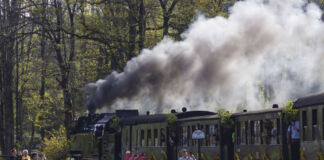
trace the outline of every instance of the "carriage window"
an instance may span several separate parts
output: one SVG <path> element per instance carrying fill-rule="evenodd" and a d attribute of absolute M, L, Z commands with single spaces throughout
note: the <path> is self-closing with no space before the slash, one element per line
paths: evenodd
<path fill-rule="evenodd" d="M 263 120 L 261 120 L 260 123 L 260 134 L 261 144 L 264 144 L 265 140 L 264 139 L 264 130 L 263 126 L 264 128 Z"/>
<path fill-rule="evenodd" d="M 196 126 L 194 125 L 192 125 L 192 133 L 196 130 Z M 196 142 L 193 138 L 192 140 L 192 145 L 193 147 L 196 143 Z"/>
<path fill-rule="evenodd" d="M 260 121 L 255 121 L 254 126 L 253 130 L 254 128 L 254 143 L 256 144 L 260 144 L 261 142 L 261 128 Z"/>
<path fill-rule="evenodd" d="M 216 145 L 215 136 L 215 125 L 210 125 L 209 128 L 209 133 L 210 137 L 209 135 L 210 146 L 215 146 Z"/>
<path fill-rule="evenodd" d="M 188 134 L 187 127 L 182 127 L 182 146 L 187 146 L 188 140 Z"/>
<path fill-rule="evenodd" d="M 148 129 L 147 132 L 147 146 L 151 146 L 152 145 L 151 141 L 152 143 L 151 134 L 151 129 Z"/>
<path fill-rule="evenodd" d="M 179 140 L 181 146 L 183 142 L 183 129 L 180 125 L 177 129 L 178 131 L 178 137 L 177 137 Z"/>
<path fill-rule="evenodd" d="M 207 126 L 206 124 L 205 129 L 205 144 L 206 146 L 210 146 L 210 137 L 209 139 L 210 135 L 209 132 L 210 134 L 209 129 L 210 129 L 208 124 Z"/>
<path fill-rule="evenodd" d="M 239 145 L 241 141 L 241 127 L 240 122 L 237 122 L 236 133 L 236 144 Z"/>
<path fill-rule="evenodd" d="M 128 140 L 129 138 L 128 128 L 126 131 L 126 146 L 128 146 L 129 142 Z"/>
<path fill-rule="evenodd" d="M 158 146 L 158 129 L 154 129 L 154 146 Z"/>
<path fill-rule="evenodd" d="M 314 109 L 312 111 L 312 140 L 318 139 L 317 138 L 317 111 L 318 110 Z"/>
<path fill-rule="evenodd" d="M 242 134 L 241 138 L 242 136 L 241 140 L 241 144 L 246 144 L 245 137 L 245 126 L 244 121 L 242 126 L 241 124 L 241 136 Z"/>
<path fill-rule="evenodd" d="M 266 144 L 270 144 L 272 140 L 272 136 L 273 124 L 271 120 L 267 119 L 264 123 L 266 139 Z"/>
<path fill-rule="evenodd" d="M 219 136 L 220 132 L 220 129 L 218 125 L 215 125 L 215 133 L 214 140 L 215 138 L 214 142 L 215 140 L 215 145 L 218 145 L 220 141 L 220 134 Z"/>
<path fill-rule="evenodd" d="M 303 126 L 302 124 L 303 128 L 303 139 L 304 141 L 308 139 L 306 137 L 307 123 L 307 112 L 306 111 L 302 111 L 302 122 Z"/>
<path fill-rule="evenodd" d="M 247 122 L 241 122 L 245 125 L 242 125 L 242 130 L 241 128 L 242 134 L 242 139 L 241 144 L 247 144 Z"/>
<path fill-rule="evenodd" d="M 250 144 L 254 144 L 254 136 L 255 138 L 254 129 L 254 121 L 250 121 Z"/>
<path fill-rule="evenodd" d="M 198 125 L 199 129 L 199 130 L 204 131 L 204 125 Z M 200 142 L 202 146 L 205 146 L 204 141 L 201 140 Z M 206 132 L 205 131 L 205 133 L 206 133 Z"/>
<path fill-rule="evenodd" d="M 145 140 L 144 136 L 145 136 L 144 134 L 144 130 L 141 130 L 141 132 L 140 137 L 141 135 L 140 142 L 141 142 L 140 145 L 143 146 L 145 145 Z"/>
<path fill-rule="evenodd" d="M 166 136 L 165 137 L 166 133 L 165 135 L 165 129 L 163 128 L 161 128 L 160 133 L 160 146 L 165 146 L 165 142 Z"/>
<path fill-rule="evenodd" d="M 245 121 L 245 128 L 244 133 L 245 131 L 245 136 L 244 136 L 246 144 L 248 144 L 248 121 Z"/>
<path fill-rule="evenodd" d="M 136 134 L 136 146 L 139 146 L 140 144 L 139 145 L 140 141 L 140 129 L 137 129 Z"/>
<path fill-rule="evenodd" d="M 281 130 L 280 129 L 281 127 L 280 120 L 278 117 L 277 122 L 277 136 L 278 136 L 277 140 L 277 144 L 280 144 L 281 135 L 280 134 Z"/>
<path fill-rule="evenodd" d="M 191 136 L 190 130 L 190 126 L 187 126 L 187 138 L 188 136 L 187 144 L 189 147 L 190 143 L 189 145 L 189 140 Z"/>
<path fill-rule="evenodd" d="M 278 129 L 277 124 L 277 119 L 273 119 L 272 121 L 271 119 L 271 122 L 273 126 L 273 128 L 271 130 L 271 144 L 277 144 L 278 140 L 278 131 L 277 127 Z"/>

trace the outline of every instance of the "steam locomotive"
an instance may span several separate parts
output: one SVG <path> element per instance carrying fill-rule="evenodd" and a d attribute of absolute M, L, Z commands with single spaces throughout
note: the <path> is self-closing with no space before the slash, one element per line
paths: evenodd
<path fill-rule="evenodd" d="M 319 93 L 299 98 L 292 107 L 299 110 L 299 116 L 300 150 L 294 151 L 287 142 L 287 132 L 288 124 L 284 121 L 285 115 L 282 108 L 274 104 L 272 108 L 255 111 L 244 111 L 240 113 L 234 113 L 230 117 L 233 123 L 232 125 L 224 125 L 220 116 L 214 112 L 204 111 L 187 111 L 184 107 L 182 111 L 178 113 L 172 110 L 170 114 L 153 114 L 139 115 L 138 110 L 118 110 L 114 113 L 94 114 L 79 118 L 76 122 L 75 128 L 71 144 L 71 159 L 78 160 L 84 159 L 91 160 L 122 160 L 126 151 L 139 152 L 143 152 L 148 159 L 157 160 L 176 160 L 180 155 L 181 149 L 185 148 L 196 155 L 197 158 L 204 160 L 232 160 L 251 159 L 292 160 L 292 154 L 300 154 L 303 159 L 310 159 L 323 158 L 324 144 L 324 93 Z M 198 139 L 194 134 L 198 131 L 204 134 Z"/>

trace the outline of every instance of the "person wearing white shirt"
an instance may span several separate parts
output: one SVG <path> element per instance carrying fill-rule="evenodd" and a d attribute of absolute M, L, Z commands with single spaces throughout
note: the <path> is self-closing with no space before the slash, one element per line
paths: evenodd
<path fill-rule="evenodd" d="M 299 160 L 300 158 L 299 152 L 300 146 L 300 125 L 299 121 L 295 121 L 291 123 L 292 124 L 288 126 L 287 133 L 287 140 L 289 145 L 290 143 L 291 147 L 291 151 L 292 155 L 291 156 L 293 160 Z M 296 154 L 297 153 L 299 154 Z"/>

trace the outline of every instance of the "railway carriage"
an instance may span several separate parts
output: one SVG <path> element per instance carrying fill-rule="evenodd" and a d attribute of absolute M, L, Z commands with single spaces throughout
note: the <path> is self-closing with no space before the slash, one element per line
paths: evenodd
<path fill-rule="evenodd" d="M 193 117 L 207 115 L 213 115 L 216 113 L 205 111 L 192 111 L 177 113 L 173 111 L 171 114 L 167 114 L 143 115 L 135 117 L 123 119 L 122 126 L 122 157 L 126 157 L 125 156 L 126 149 L 133 152 L 139 151 L 144 153 L 148 159 L 159 160 L 177 160 L 181 149 L 178 145 L 179 145 L 179 135 L 177 127 L 177 122 L 178 121 L 174 121 L 171 125 L 167 118 L 173 117 L 176 120 L 184 119 L 189 117 Z"/>
<path fill-rule="evenodd" d="M 283 126 L 282 116 L 282 109 L 277 108 L 263 110 L 238 113 L 233 114 L 233 118 L 235 119 L 235 137 L 234 154 L 236 159 L 269 159 L 273 160 L 286 159 L 284 153 L 288 152 L 287 151 L 287 145 L 284 140 L 286 130 Z"/>
<path fill-rule="evenodd" d="M 180 142 L 178 143 L 179 148 L 185 148 L 190 151 L 194 153 L 196 158 L 198 158 L 198 142 L 200 147 L 201 157 L 204 160 L 220 160 L 218 159 L 227 160 L 232 160 L 233 158 L 231 136 L 228 136 L 224 130 L 228 130 L 226 127 L 226 129 L 221 126 L 219 115 L 215 114 L 216 115 L 211 115 L 194 117 L 181 119 L 177 121 L 177 124 Z M 204 132 L 205 138 L 200 140 L 196 140 L 192 138 L 192 133 L 198 129 Z M 231 135 L 231 129 L 229 129 L 230 133 Z"/>
<path fill-rule="evenodd" d="M 166 136 L 167 124 L 166 120 L 168 115 L 162 114 L 157 114 L 155 115 L 145 115 L 123 119 L 122 126 L 123 124 L 122 131 L 122 138 L 121 142 L 122 146 L 122 157 L 125 157 L 125 152 L 128 150 L 134 152 L 144 152 L 149 159 L 167 159 L 167 147 Z"/>
<path fill-rule="evenodd" d="M 324 93 L 320 93 L 318 94 L 314 94 L 299 98 L 294 104 L 293 108 L 299 110 L 300 127 L 300 131 L 301 151 L 305 159 L 316 159 L 323 155 L 324 149 L 324 116 Z"/>

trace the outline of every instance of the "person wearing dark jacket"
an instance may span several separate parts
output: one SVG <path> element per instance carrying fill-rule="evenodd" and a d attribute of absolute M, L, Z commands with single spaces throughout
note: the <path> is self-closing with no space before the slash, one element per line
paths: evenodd
<path fill-rule="evenodd" d="M 37 153 L 32 153 L 31 156 L 31 160 L 38 160 L 38 158 L 39 158 Z"/>
<path fill-rule="evenodd" d="M 22 159 L 18 157 L 17 154 L 17 150 L 16 149 L 12 149 L 11 151 L 10 149 L 10 158 L 8 159 L 13 160 L 20 160 Z"/>

